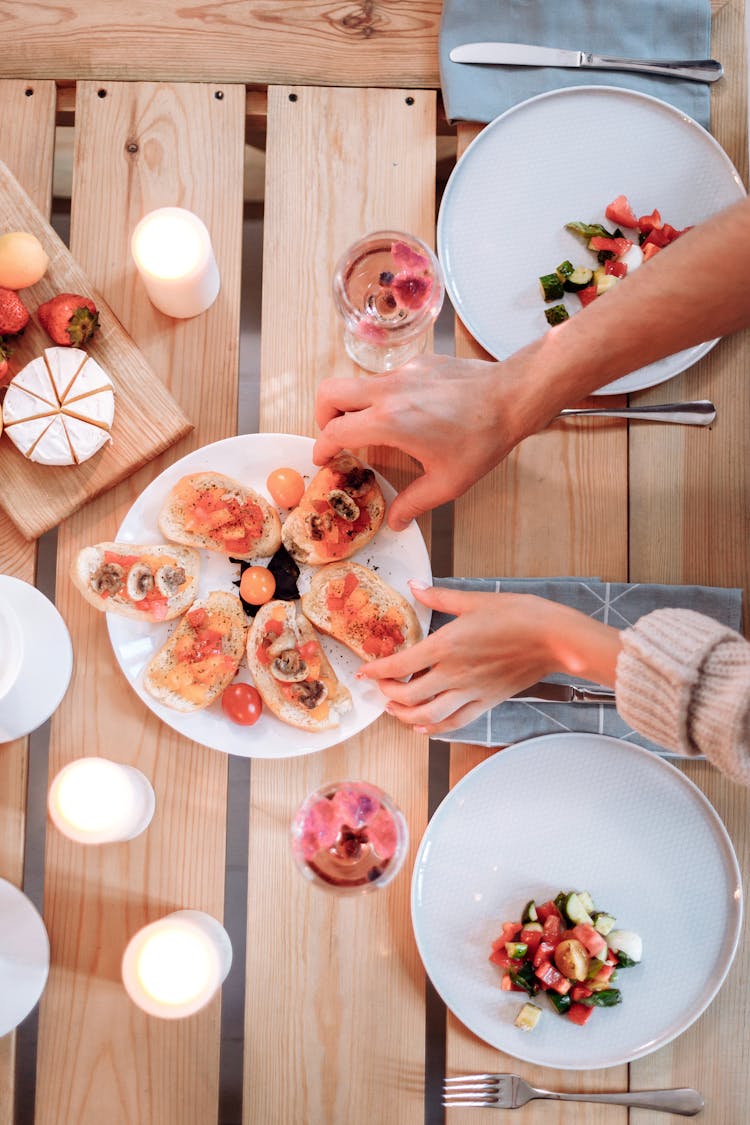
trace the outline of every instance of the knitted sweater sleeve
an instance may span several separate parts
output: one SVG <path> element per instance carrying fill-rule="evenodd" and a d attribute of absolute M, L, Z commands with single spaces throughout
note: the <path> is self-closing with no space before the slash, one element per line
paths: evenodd
<path fill-rule="evenodd" d="M 737 633 L 714 620 L 690 610 L 661 609 L 641 617 L 632 628 L 622 632 L 622 647 L 616 667 L 616 708 L 628 724 L 654 742 L 682 755 L 704 755 L 732 779 L 750 785 L 750 644 Z"/>

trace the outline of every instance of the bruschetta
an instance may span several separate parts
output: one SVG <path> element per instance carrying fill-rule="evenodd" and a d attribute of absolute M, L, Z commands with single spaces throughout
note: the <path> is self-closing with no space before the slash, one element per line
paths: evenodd
<path fill-rule="evenodd" d="M 310 623 L 298 612 L 293 604 L 281 601 L 270 601 L 259 610 L 249 631 L 247 647 L 248 667 L 265 705 L 281 720 L 295 727 L 312 732 L 323 731 L 338 726 L 340 715 L 351 709 L 351 693 L 340 683 L 323 650 Z"/>
<path fill-rule="evenodd" d="M 201 559 L 195 550 L 171 544 L 137 545 L 126 543 L 104 542 L 81 549 L 70 567 L 72 581 L 86 599 L 98 610 L 149 622 L 166 621 L 176 618 L 187 610 L 196 598 Z"/>
<path fill-rule="evenodd" d="M 396 653 L 420 640 L 423 634 L 413 606 L 368 567 L 349 561 L 329 564 L 314 573 L 309 590 L 302 598 L 303 612 L 316 628 L 346 645 L 362 659 L 368 661 Z"/>
<path fill-rule="evenodd" d="M 236 595 L 214 590 L 206 598 L 195 602 L 162 647 L 153 657 L 145 669 L 143 683 L 146 690 L 158 701 L 178 711 L 191 712 L 205 708 L 218 698 L 235 676 L 245 651 L 247 631 L 244 613 Z"/>
<path fill-rule="evenodd" d="M 297 562 L 315 566 L 349 557 L 372 540 L 382 524 L 386 508 L 384 496 L 373 471 L 347 451 L 342 451 L 313 477 L 298 506 L 285 521 L 282 533 L 283 543 Z"/>
<path fill-rule="evenodd" d="M 252 489 L 220 473 L 204 472 L 182 477 L 172 489 L 159 515 L 159 525 L 163 534 L 172 541 L 245 560 L 272 556 L 281 544 L 281 523 L 278 513 L 265 498 Z"/>

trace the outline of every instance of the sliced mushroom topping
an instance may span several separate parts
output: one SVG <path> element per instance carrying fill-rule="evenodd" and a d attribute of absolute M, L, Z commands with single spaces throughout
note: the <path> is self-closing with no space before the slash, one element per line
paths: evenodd
<path fill-rule="evenodd" d="M 157 588 L 160 593 L 168 597 L 176 593 L 185 581 L 186 573 L 183 567 L 168 565 L 164 565 L 155 571 L 154 580 Z"/>
<path fill-rule="evenodd" d="M 133 565 L 128 573 L 127 580 L 127 592 L 132 601 L 141 601 L 154 589 L 154 576 L 149 566 L 144 563 Z"/>
<path fill-rule="evenodd" d="M 333 517 L 330 511 L 319 514 L 313 513 L 307 516 L 306 519 L 311 539 L 318 541 L 323 540 L 333 527 Z"/>
<path fill-rule="evenodd" d="M 360 499 L 370 490 L 375 480 L 374 471 L 358 464 L 354 464 L 350 469 L 344 469 L 341 475 L 340 485 L 349 496 Z"/>
<path fill-rule="evenodd" d="M 267 633 L 266 635 L 274 638 L 268 646 L 268 655 L 272 658 L 274 658 L 286 650 L 295 647 L 297 638 L 290 628 L 285 627 L 280 634 Z"/>
<path fill-rule="evenodd" d="M 338 489 L 334 489 L 329 492 L 327 499 L 332 508 L 340 517 L 349 522 L 354 522 L 358 517 L 360 513 L 359 507 L 350 495 L 345 491 Z"/>
<path fill-rule="evenodd" d="M 271 667 L 272 673 L 275 678 L 283 682 L 293 683 L 305 680 L 308 673 L 308 666 L 296 648 L 289 648 L 280 653 L 273 661 Z"/>
<path fill-rule="evenodd" d="M 92 589 L 98 594 L 114 595 L 120 591 L 124 583 L 125 571 L 121 565 L 114 563 L 103 563 L 93 574 L 91 580 Z"/>
<path fill-rule="evenodd" d="M 302 706 L 311 711 L 320 704 L 325 698 L 327 694 L 327 687 L 319 680 L 312 680 L 295 684 L 291 690 L 291 694 L 293 699 Z"/>

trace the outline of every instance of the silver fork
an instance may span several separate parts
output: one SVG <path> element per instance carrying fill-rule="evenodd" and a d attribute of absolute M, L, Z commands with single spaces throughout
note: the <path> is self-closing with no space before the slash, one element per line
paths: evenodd
<path fill-rule="evenodd" d="M 700 1112 L 704 1106 L 704 1100 L 696 1090 L 687 1088 L 600 1094 L 588 1093 L 561 1093 L 533 1087 L 517 1074 L 477 1074 L 445 1078 L 442 1105 L 449 1106 L 492 1106 L 503 1109 L 516 1109 L 535 1099 L 549 1099 L 561 1101 L 594 1102 L 657 1110 L 690 1117 Z"/>

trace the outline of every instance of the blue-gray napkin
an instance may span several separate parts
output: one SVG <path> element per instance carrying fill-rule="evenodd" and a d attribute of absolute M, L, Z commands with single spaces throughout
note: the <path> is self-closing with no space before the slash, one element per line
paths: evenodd
<path fill-rule="evenodd" d="M 439 578 L 433 580 L 435 586 L 472 591 L 530 593 L 570 606 L 616 628 L 627 628 L 644 615 L 658 608 L 686 608 L 707 615 L 735 630 L 740 630 L 742 607 L 741 589 L 695 586 L 677 586 L 646 584 L 607 583 L 591 578 L 511 579 Z M 670 752 L 646 739 L 627 725 L 612 705 L 528 703 L 505 701 L 456 732 L 435 736 L 441 740 L 488 746 L 501 746 L 542 735 L 569 731 L 597 733 L 617 737 L 666 755 Z M 433 611 L 430 632 L 434 631 L 452 619 L 450 615 Z M 551 675 L 547 679 L 554 682 L 570 682 L 571 676 Z M 586 683 L 576 677 L 576 683 Z"/>
<path fill-rule="evenodd" d="M 708 128 L 710 124 L 710 92 L 705 84 L 632 72 L 465 64 L 451 63 L 448 52 L 455 46 L 468 42 L 499 41 L 579 50 L 618 57 L 665 59 L 705 59 L 710 57 L 710 0 L 630 0 L 616 9 L 601 0 L 567 0 L 563 3 L 552 3 L 548 0 L 444 0 L 439 40 L 440 75 L 446 115 L 450 121 L 489 122 L 515 104 L 550 90 L 577 85 L 612 85 L 642 92 L 666 101 Z"/>

